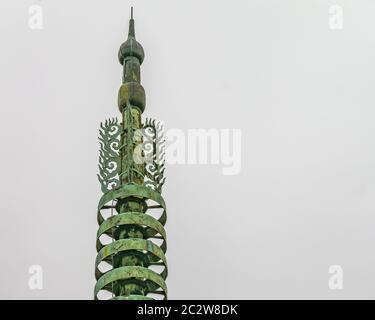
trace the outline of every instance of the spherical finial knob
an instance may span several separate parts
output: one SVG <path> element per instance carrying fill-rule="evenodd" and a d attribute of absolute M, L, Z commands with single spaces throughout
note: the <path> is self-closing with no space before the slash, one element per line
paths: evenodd
<path fill-rule="evenodd" d="M 144 58 L 144 52 L 143 48 L 139 42 L 137 42 L 135 38 L 131 37 L 129 37 L 126 42 L 124 42 L 121 46 L 119 50 L 118 56 L 119 60 L 120 63 L 123 64 L 125 58 L 130 57 L 135 57 L 139 60 L 140 64 L 143 62 Z"/>
<path fill-rule="evenodd" d="M 133 15 L 133 7 L 131 10 L 131 18 L 129 22 L 129 26 L 128 37 L 127 41 L 122 44 L 120 48 L 118 56 L 119 58 L 120 63 L 123 64 L 125 58 L 130 57 L 135 57 L 139 59 L 140 65 L 143 61 L 144 57 L 144 52 L 143 48 L 140 43 L 136 41 L 135 34 L 135 29 Z"/>

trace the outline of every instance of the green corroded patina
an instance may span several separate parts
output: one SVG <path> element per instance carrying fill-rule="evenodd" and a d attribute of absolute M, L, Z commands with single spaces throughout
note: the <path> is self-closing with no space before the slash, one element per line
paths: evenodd
<path fill-rule="evenodd" d="M 164 280 L 162 276 L 154 271 L 144 267 L 134 266 L 127 266 L 123 267 L 116 268 L 107 272 L 101 277 L 98 280 L 95 286 L 95 291 L 94 293 L 97 297 L 98 292 L 103 289 L 107 289 L 111 287 L 111 284 L 117 281 L 135 278 L 138 279 L 142 279 L 148 292 L 160 294 L 166 297 L 167 295 L 167 288 Z"/>
<path fill-rule="evenodd" d="M 155 296 L 167 300 L 167 289 L 165 281 L 168 271 L 165 254 L 167 246 L 164 226 L 167 218 L 165 201 L 161 195 L 162 187 L 165 181 L 164 170 L 165 145 L 161 123 L 147 118 L 143 124 L 141 116 L 146 106 L 145 92 L 140 82 L 140 66 L 144 59 L 144 50 L 135 37 L 134 19 L 132 15 L 129 25 L 128 39 L 121 45 L 118 56 L 123 68 L 123 82 L 119 90 L 118 105 L 122 119 L 112 118 L 101 123 L 99 133 L 100 148 L 99 153 L 99 172 L 98 177 L 103 194 L 99 202 L 97 219 L 99 225 L 96 246 L 98 252 L 95 263 L 95 275 L 97 281 L 94 292 L 95 299 L 102 299 L 102 292 L 107 292 L 107 298 L 114 300 L 152 300 Z M 160 270 L 156 273 L 155 266 Z"/>
<path fill-rule="evenodd" d="M 99 162 L 99 172 L 98 177 L 101 184 L 101 189 L 103 193 L 104 193 L 114 188 L 119 186 L 119 178 L 120 160 L 119 151 L 120 145 L 121 125 L 116 117 L 105 121 L 104 123 L 101 123 L 99 133 L 100 148 L 99 153 L 100 153 Z"/>

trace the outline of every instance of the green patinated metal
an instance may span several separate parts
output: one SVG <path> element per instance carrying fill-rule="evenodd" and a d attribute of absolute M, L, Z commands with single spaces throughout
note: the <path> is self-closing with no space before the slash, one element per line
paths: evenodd
<path fill-rule="evenodd" d="M 103 194 L 99 202 L 98 209 L 97 255 L 95 263 L 95 274 L 97 281 L 94 292 L 95 299 L 100 299 L 103 292 L 107 292 L 107 298 L 115 300 L 150 300 L 156 297 L 167 299 L 167 289 L 165 281 L 168 272 L 165 254 L 167 246 L 164 226 L 166 222 L 166 207 L 161 192 L 165 181 L 164 170 L 165 145 L 161 123 L 147 118 L 143 124 L 141 116 L 146 106 L 145 92 L 140 82 L 140 67 L 144 58 L 143 47 L 136 41 L 133 12 L 129 24 L 128 39 L 121 45 L 118 56 L 123 68 L 123 82 L 119 90 L 118 105 L 122 119 L 114 118 L 101 122 L 99 133 L 100 148 L 99 153 L 99 172 L 98 177 Z"/>

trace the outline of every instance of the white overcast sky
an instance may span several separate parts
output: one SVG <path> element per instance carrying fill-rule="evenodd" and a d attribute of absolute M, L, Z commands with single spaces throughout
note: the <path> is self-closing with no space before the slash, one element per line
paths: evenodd
<path fill-rule="evenodd" d="M 147 96 L 146 116 L 163 120 L 167 129 L 240 129 L 242 133 L 242 163 L 240 175 L 223 176 L 221 165 L 167 165 L 164 194 L 168 209 L 168 260 L 170 273 L 167 281 L 170 299 L 349 298 L 375 298 L 374 218 L 375 168 L 375 98 L 374 94 L 375 72 L 375 2 L 370 0 L 309 0 L 207 1 L 33 0 L 1 0 L 0 5 L 0 85 L 0 178 L 1 211 L 0 299 L 93 299 L 96 222 L 96 207 L 101 193 L 97 179 L 98 149 L 97 131 L 100 121 L 119 114 L 116 103 L 122 70 L 117 58 L 118 47 L 126 38 L 130 8 L 134 4 L 137 37 L 147 53 L 142 68 L 142 80 Z M 344 271 L 344 289 L 333 291 L 328 286 L 330 265 L 340 265 Z M 43 266 L 44 290 L 30 290 L 28 269 L 32 265 Z M 36 4 L 43 8 L 43 30 L 32 30 L 28 27 L 29 7 Z M 343 30 L 332 30 L 329 26 L 331 4 L 343 7 Z"/>

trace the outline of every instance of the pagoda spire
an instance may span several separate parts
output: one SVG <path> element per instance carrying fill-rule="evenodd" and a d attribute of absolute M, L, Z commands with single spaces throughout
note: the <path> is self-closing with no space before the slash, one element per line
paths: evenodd
<path fill-rule="evenodd" d="M 99 137 L 100 143 L 99 172 L 98 176 L 103 194 L 99 202 L 98 211 L 97 254 L 95 275 L 97 280 L 94 294 L 96 299 L 104 298 L 101 293 L 106 292 L 110 294 L 109 298 L 120 300 L 149 300 L 156 296 L 167 300 L 167 289 L 165 281 L 167 276 L 166 247 L 166 235 L 164 227 L 166 220 L 166 209 L 164 200 L 161 194 L 164 181 L 164 151 L 165 145 L 162 125 L 154 120 L 148 119 L 142 122 L 142 115 L 146 105 L 145 91 L 141 83 L 140 67 L 144 59 L 144 49 L 135 37 L 135 25 L 132 7 L 127 40 L 119 47 L 118 58 L 123 69 L 122 82 L 118 95 L 118 108 L 122 116 L 107 120 L 100 125 Z M 162 267 L 160 271 L 153 271 L 155 266 Z M 111 238 L 108 242 L 103 236 Z"/>

